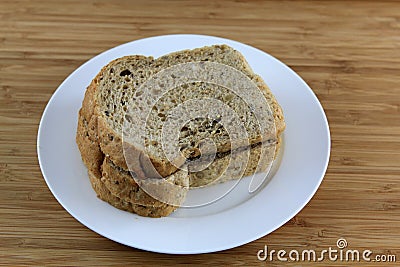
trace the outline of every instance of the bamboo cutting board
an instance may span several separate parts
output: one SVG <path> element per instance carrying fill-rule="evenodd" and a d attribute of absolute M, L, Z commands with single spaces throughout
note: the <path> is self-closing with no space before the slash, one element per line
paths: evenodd
<path fill-rule="evenodd" d="M 397 255 L 397 266 L 400 261 L 400 4 L 395 1 L 170 1 L 7 1 L 0 1 L 0 266 L 28 265 L 80 266 L 85 265 L 160 265 L 191 264 L 280 266 L 284 264 L 295 266 L 359 265 L 372 266 L 396 266 L 396 263 L 325 261 L 320 263 L 303 261 L 288 263 L 277 259 L 261 261 L 257 259 L 257 252 L 267 245 L 269 250 L 312 250 L 321 251 L 330 247 L 337 248 L 336 242 L 340 238 L 346 239 L 348 249 L 372 250 L 374 255 Z M 95 55 L 119 44 L 145 37 L 176 33 L 190 33 L 220 36 L 252 45 L 278 58 L 299 73 L 314 91 L 325 109 L 330 125 L 332 141 L 331 161 L 322 185 L 308 205 L 288 223 L 269 235 L 243 246 L 229 250 L 205 255 L 166 255 L 147 252 L 117 244 L 91 231 L 72 218 L 58 203 L 47 188 L 39 169 L 36 152 L 36 138 L 40 117 L 47 102 L 60 83 L 76 68 Z"/>

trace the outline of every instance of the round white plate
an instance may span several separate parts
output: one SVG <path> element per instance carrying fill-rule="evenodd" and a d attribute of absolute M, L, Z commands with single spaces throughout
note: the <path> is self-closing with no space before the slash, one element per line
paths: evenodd
<path fill-rule="evenodd" d="M 161 253 L 188 254 L 214 252 L 239 246 L 255 240 L 277 229 L 298 213 L 310 200 L 321 183 L 328 164 L 330 151 L 330 137 L 328 123 L 322 107 L 313 92 L 297 74 L 284 64 L 268 54 L 250 46 L 234 41 L 216 37 L 197 35 L 167 35 L 137 40 L 109 50 L 93 58 L 74 71 L 59 87 L 51 98 L 43 114 L 40 124 L 37 143 L 38 156 L 41 169 L 48 186 L 58 201 L 73 217 L 92 230 L 114 241 L 137 248 Z M 78 111 L 81 105 L 86 87 L 102 67 L 115 58 L 132 54 L 152 55 L 156 57 L 175 51 L 194 48 L 214 44 L 226 44 L 238 50 L 244 55 L 255 72 L 263 77 L 283 109 L 287 126 L 284 135 L 285 142 L 280 167 L 267 185 L 252 196 L 245 198 L 237 205 L 221 209 L 218 201 L 210 206 L 188 212 L 180 209 L 168 217 L 156 219 L 142 217 L 119 210 L 98 199 L 90 184 L 75 141 Z"/>

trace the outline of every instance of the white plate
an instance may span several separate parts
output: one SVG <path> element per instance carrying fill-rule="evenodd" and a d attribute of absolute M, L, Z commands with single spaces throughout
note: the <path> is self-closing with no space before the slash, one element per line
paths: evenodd
<path fill-rule="evenodd" d="M 39 128 L 37 146 L 40 167 L 49 188 L 58 201 L 73 217 L 92 230 L 112 240 L 133 247 L 156 252 L 179 254 L 188 254 L 212 252 L 236 247 L 255 240 L 275 230 L 296 215 L 310 200 L 321 183 L 328 164 L 330 151 L 330 136 L 327 120 L 319 101 L 308 86 L 295 72 L 273 57 L 257 49 L 235 41 L 216 37 L 196 35 L 166 35 L 139 40 L 122 45 L 107 51 L 93 58 L 74 71 L 59 87 L 50 100 L 43 114 Z M 255 72 L 262 76 L 271 89 L 283 109 L 287 126 L 284 134 L 285 144 L 280 166 L 273 178 L 266 186 L 251 197 L 246 197 L 237 205 L 221 209 L 217 201 L 211 206 L 188 212 L 180 209 L 168 217 L 159 219 L 147 218 L 119 210 L 98 199 L 90 184 L 75 141 L 77 118 L 86 87 L 102 67 L 115 58 L 131 54 L 151 55 L 157 57 L 175 51 L 222 43 L 232 46 L 244 55 Z"/>

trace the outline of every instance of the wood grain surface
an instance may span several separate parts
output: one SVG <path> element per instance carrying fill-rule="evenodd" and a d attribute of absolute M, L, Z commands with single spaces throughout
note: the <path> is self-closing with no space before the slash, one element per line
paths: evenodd
<path fill-rule="evenodd" d="M 299 250 L 314 249 L 318 251 L 336 246 L 337 238 L 346 238 L 349 249 L 371 249 L 375 254 L 396 255 L 400 265 L 400 2 L 393 1 L 150 1 L 37 1 L 1 0 L 0 5 L 0 266 L 32 265 L 107 266 L 198 264 L 205 265 L 241 265 L 282 266 L 283 261 L 258 261 L 256 253 L 266 245 L 271 249 Z M 278 230 L 249 244 L 225 251 L 202 255 L 167 255 L 147 252 L 121 245 L 96 234 L 78 222 L 60 206 L 47 187 L 39 169 L 36 150 L 36 140 L 39 121 L 47 102 L 60 83 L 76 68 L 97 54 L 122 43 L 146 37 L 175 33 L 190 33 L 212 35 L 233 39 L 259 48 L 278 58 L 299 73 L 315 92 L 325 109 L 330 125 L 332 140 L 331 160 L 324 181 L 315 196 L 301 212 Z M 291 262 L 291 266 L 325 266 L 329 265 L 396 266 L 395 263 L 326 261 L 321 263 Z"/>

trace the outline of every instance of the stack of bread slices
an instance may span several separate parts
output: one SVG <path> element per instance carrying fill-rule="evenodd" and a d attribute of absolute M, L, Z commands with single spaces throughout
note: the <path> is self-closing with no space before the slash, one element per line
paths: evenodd
<path fill-rule="evenodd" d="M 253 72 L 241 53 L 226 45 L 215 45 L 195 49 L 175 52 L 156 59 L 140 55 L 126 56 L 115 60 L 104 66 L 87 88 L 79 115 L 76 139 L 83 161 L 87 168 L 90 181 L 99 198 L 120 209 L 132 212 L 142 216 L 153 217 L 167 216 L 179 207 L 184 200 L 188 188 L 200 187 L 239 178 L 264 171 L 274 158 L 281 141 L 281 135 L 285 127 L 282 110 L 262 78 Z M 242 111 L 248 103 L 242 103 L 242 99 L 222 86 L 200 81 L 180 85 L 165 92 L 152 109 L 154 114 L 149 114 L 148 134 L 144 137 L 143 144 L 132 144 L 124 145 L 123 132 L 127 130 L 125 121 L 132 119 L 125 114 L 129 106 L 138 96 L 138 89 L 153 76 L 168 68 L 192 62 L 213 62 L 225 65 L 238 71 L 254 83 L 268 105 L 274 127 L 269 134 L 264 134 L 255 128 L 257 122 L 251 113 Z M 171 162 L 163 152 L 163 147 L 160 141 L 160 130 L 173 109 L 188 100 L 208 98 L 217 99 L 238 112 L 248 134 L 248 145 L 233 147 L 231 138 L 219 121 L 214 119 L 198 118 L 185 123 L 180 129 L 179 150 L 185 161 Z M 215 148 L 215 152 L 211 162 L 199 170 L 189 164 L 201 156 L 201 141 L 206 138 L 212 140 Z M 144 185 L 156 186 L 161 182 L 178 186 L 177 190 L 163 186 L 163 196 L 171 201 L 165 201 L 149 193 Z M 232 154 L 234 158 L 247 157 L 241 173 L 225 171 L 232 158 Z M 128 129 L 135 132 L 136 121 L 133 121 Z M 261 153 L 264 147 L 268 153 Z"/>

